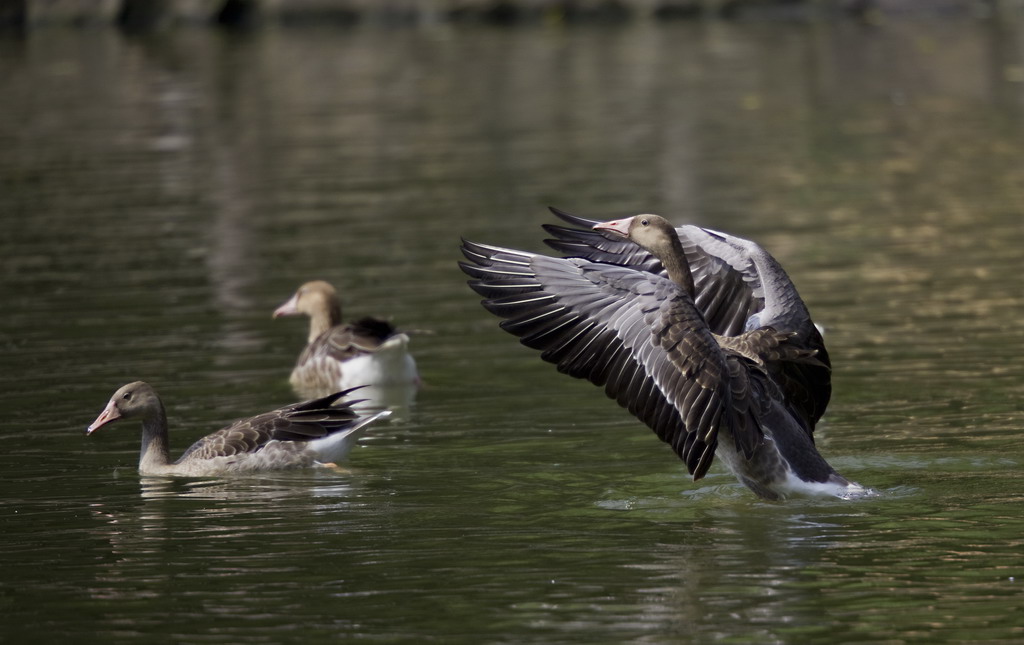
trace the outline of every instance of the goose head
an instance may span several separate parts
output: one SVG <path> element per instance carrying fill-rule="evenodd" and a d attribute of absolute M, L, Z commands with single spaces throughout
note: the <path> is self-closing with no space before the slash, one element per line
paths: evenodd
<path fill-rule="evenodd" d="M 104 409 L 92 424 L 87 427 L 86 434 L 91 434 L 104 425 L 122 419 L 141 419 L 145 421 L 159 416 L 162 409 L 162 405 L 154 389 L 148 383 L 137 381 L 123 386 L 114 393 Z"/>
<path fill-rule="evenodd" d="M 292 297 L 273 312 L 273 318 L 295 315 L 307 315 L 310 319 L 310 328 L 307 342 L 312 342 L 324 332 L 341 322 L 341 308 L 337 292 L 331 284 L 325 281 L 318 280 L 302 284 Z"/>
<path fill-rule="evenodd" d="M 308 282 L 300 286 L 291 298 L 276 309 L 273 313 L 273 318 L 292 315 L 305 315 L 313 317 L 324 312 L 329 312 L 336 321 L 340 318 L 340 305 L 336 289 L 330 283 L 320 280 Z"/>
<path fill-rule="evenodd" d="M 667 272 L 670 279 L 694 297 L 695 293 L 693 278 L 676 230 L 664 217 L 651 214 L 642 214 L 631 217 L 597 224 L 592 229 L 599 231 L 605 231 L 628 239 L 647 251 L 661 262 Z"/>
<path fill-rule="evenodd" d="M 627 218 L 600 223 L 594 226 L 594 230 L 607 231 L 629 239 L 649 252 L 657 258 L 661 259 L 673 253 L 674 249 L 673 241 L 679 242 L 675 229 L 667 220 L 660 216 L 651 214 L 643 214 Z"/>

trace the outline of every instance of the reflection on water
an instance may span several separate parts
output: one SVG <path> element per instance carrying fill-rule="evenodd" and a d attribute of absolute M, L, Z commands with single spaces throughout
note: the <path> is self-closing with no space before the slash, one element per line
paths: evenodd
<path fill-rule="evenodd" d="M 0 40 L 0 240 L 2 465 L 11 489 L 1 502 L 4 639 L 23 641 L 41 633 L 149 642 L 157 633 L 181 642 L 352 638 L 508 642 L 683 641 L 802 642 L 1023 639 L 1015 618 L 1023 574 L 1019 429 L 1024 409 L 1024 307 L 1019 284 L 1024 168 L 1020 23 L 702 24 L 565 29 L 286 30 L 240 35 L 193 30 L 138 39 L 103 31 L 40 30 L 21 40 Z M 540 251 L 547 203 L 600 218 L 647 210 L 756 239 L 781 260 L 827 332 L 836 392 L 815 440 L 835 468 L 881 493 L 868 499 L 759 502 L 720 469 L 694 484 L 668 449 L 597 389 L 560 375 L 494 327 L 455 266 L 459 235 Z M 408 417 L 372 428 L 343 473 L 309 472 L 226 480 L 139 479 L 135 431 L 84 439 L 82 431 L 107 392 L 141 377 L 166 394 L 173 454 L 228 421 L 288 403 L 296 339 L 266 315 L 294 286 L 314 277 L 334 281 L 352 302 L 351 317 L 383 314 L 424 333 L 413 340 L 424 387 Z"/>

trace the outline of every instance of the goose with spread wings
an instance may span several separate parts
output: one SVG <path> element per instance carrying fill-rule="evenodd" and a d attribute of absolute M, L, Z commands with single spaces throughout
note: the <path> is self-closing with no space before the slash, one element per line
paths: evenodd
<path fill-rule="evenodd" d="M 798 492 L 849 496 L 864 490 L 839 475 L 817 451 L 811 435 L 829 396 L 827 355 L 821 339 L 797 294 L 798 306 L 778 301 L 781 279 L 735 268 L 744 265 L 738 252 L 732 262 L 688 238 L 686 242 L 666 220 L 655 215 L 642 215 L 595 225 L 589 230 L 548 227 L 557 238 L 551 245 L 576 257 L 556 258 L 464 240 L 462 269 L 471 277 L 470 286 L 484 298 L 483 306 L 503 319 L 501 326 L 563 372 L 595 383 L 670 444 L 696 480 L 704 477 L 716 455 L 754 493 L 765 499 L 781 499 Z M 733 245 L 739 240 L 708 232 L 712 242 Z M 758 260 L 763 267 L 775 262 L 766 253 Z M 825 385 L 814 378 L 824 373 Z"/>
<path fill-rule="evenodd" d="M 787 345 L 814 352 L 815 361 L 775 361 L 767 365 L 800 419 L 811 433 L 827 407 L 831 396 L 831 362 L 821 334 L 792 281 L 778 261 L 755 242 L 725 233 L 692 225 L 686 225 L 673 229 L 693 279 L 694 304 L 713 333 L 720 337 L 738 337 L 747 332 L 766 327 L 790 335 Z M 577 216 L 552 207 L 551 212 L 574 227 L 545 224 L 544 229 L 554 237 L 545 241 L 548 245 L 568 256 L 617 265 L 667 276 L 663 263 L 651 252 L 615 231 L 595 229 L 602 222 Z"/>

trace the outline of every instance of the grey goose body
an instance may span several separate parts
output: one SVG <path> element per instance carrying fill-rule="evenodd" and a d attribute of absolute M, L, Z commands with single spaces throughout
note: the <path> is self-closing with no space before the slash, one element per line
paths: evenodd
<path fill-rule="evenodd" d="M 501 326 L 567 374 L 593 382 L 652 429 L 682 459 L 695 480 L 704 477 L 716 454 L 747 488 L 766 499 L 778 499 L 796 492 L 848 495 L 864 490 L 837 474 L 814 447 L 813 430 L 830 396 L 829 365 L 823 342 L 786 274 L 763 272 L 778 264 L 769 256 L 744 260 L 733 240 L 721 257 L 707 248 L 731 239 L 707 232 L 685 237 L 658 216 L 641 216 L 604 224 L 558 212 L 564 219 L 593 228 L 546 227 L 556 238 L 548 243 L 571 257 L 557 258 L 465 241 L 461 250 L 469 262 L 460 263 L 487 309 L 502 318 Z"/>
<path fill-rule="evenodd" d="M 138 420 L 142 426 L 142 441 L 139 464 L 140 473 L 148 475 L 210 476 L 327 465 L 340 460 L 349 452 L 370 423 L 389 414 L 385 412 L 368 415 L 360 414 L 347 404 L 334 405 L 349 392 L 341 391 L 322 398 L 289 405 L 272 411 L 239 420 L 196 441 L 175 462 L 170 459 L 168 422 L 164 406 L 154 389 L 146 382 L 138 381 L 123 386 L 115 392 L 104 409 L 86 431 L 90 435 L 102 427 L 120 420 Z"/>
<path fill-rule="evenodd" d="M 746 332 L 767 328 L 789 335 L 787 345 L 815 352 L 815 362 L 788 361 L 774 362 L 768 366 L 811 434 L 831 399 L 831 362 L 823 339 L 796 287 L 779 262 L 756 242 L 691 224 L 673 228 L 694 282 L 693 301 L 712 333 L 724 338 L 739 338 Z M 552 207 L 553 213 L 575 227 L 546 224 L 543 228 L 554 237 L 545 243 L 566 255 L 667 276 L 662 262 L 648 250 L 617 233 L 593 229 L 600 221 L 576 216 Z"/>
<path fill-rule="evenodd" d="M 409 337 L 395 328 L 390 322 L 370 317 L 364 317 L 352 323 L 342 323 L 340 300 L 334 286 L 319 280 L 302 284 L 294 295 L 274 311 L 273 317 L 304 315 L 309 316 L 309 327 L 306 345 L 300 354 L 290 376 L 290 382 L 295 392 L 302 397 L 322 396 L 338 390 L 366 386 L 358 394 L 367 404 L 363 407 L 402 408 L 411 404 L 421 382 L 415 361 L 408 349 Z"/>

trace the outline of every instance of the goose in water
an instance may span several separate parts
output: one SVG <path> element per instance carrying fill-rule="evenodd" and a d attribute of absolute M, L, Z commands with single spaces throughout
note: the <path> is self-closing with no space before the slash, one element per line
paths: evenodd
<path fill-rule="evenodd" d="M 390 413 L 386 412 L 361 416 L 348 405 L 332 407 L 334 402 L 350 392 L 338 392 L 324 398 L 298 403 L 252 417 L 239 420 L 197 441 L 176 461 L 170 462 L 167 418 L 163 404 L 153 388 L 145 382 L 138 381 L 123 386 L 115 392 L 102 412 L 86 431 L 90 435 L 101 427 L 119 420 L 136 419 L 142 422 L 142 443 L 138 470 L 145 475 L 209 476 L 326 465 L 341 460 L 355 444 L 370 423 Z"/>
<path fill-rule="evenodd" d="M 464 241 L 462 250 L 469 262 L 460 263 L 488 310 L 504 319 L 501 326 L 567 374 L 592 381 L 651 428 L 677 452 L 696 481 L 704 476 L 716 455 L 751 490 L 764 499 L 782 499 L 793 493 L 820 493 L 846 497 L 865 490 L 836 473 L 815 449 L 812 431 L 830 396 L 828 360 L 820 337 L 791 283 L 771 256 L 745 240 L 702 229 L 684 236 L 656 214 L 594 224 L 592 230 L 547 227 L 557 237 L 550 244 L 577 257 L 558 258 Z M 574 224 L 590 223 L 585 220 L 557 212 Z M 823 374 L 824 385 L 814 378 Z"/>
<path fill-rule="evenodd" d="M 755 242 L 720 232 L 691 225 L 687 225 L 674 229 L 693 280 L 694 304 L 703 316 L 710 330 L 719 337 L 735 337 L 766 326 L 789 335 L 788 345 L 814 352 L 815 361 L 772 361 L 767 365 L 805 425 L 812 431 L 828 405 L 831 394 L 831 364 L 822 336 L 795 286 L 779 263 Z M 555 237 L 545 242 L 566 255 L 667 275 L 662 262 L 649 251 L 615 231 L 595 229 L 601 222 L 576 216 L 551 207 L 554 214 L 578 228 L 546 224 L 543 228 Z"/>
<path fill-rule="evenodd" d="M 408 351 L 409 337 L 385 321 L 368 317 L 349 324 L 342 324 L 340 300 L 334 287 L 325 281 L 312 281 L 302 285 L 291 298 L 273 312 L 273 318 L 302 314 L 310 318 L 307 345 L 300 355 L 290 377 L 290 383 L 300 397 L 323 396 L 334 391 L 367 385 L 358 394 L 369 406 L 402 408 L 412 403 L 420 383 L 415 361 Z"/>

